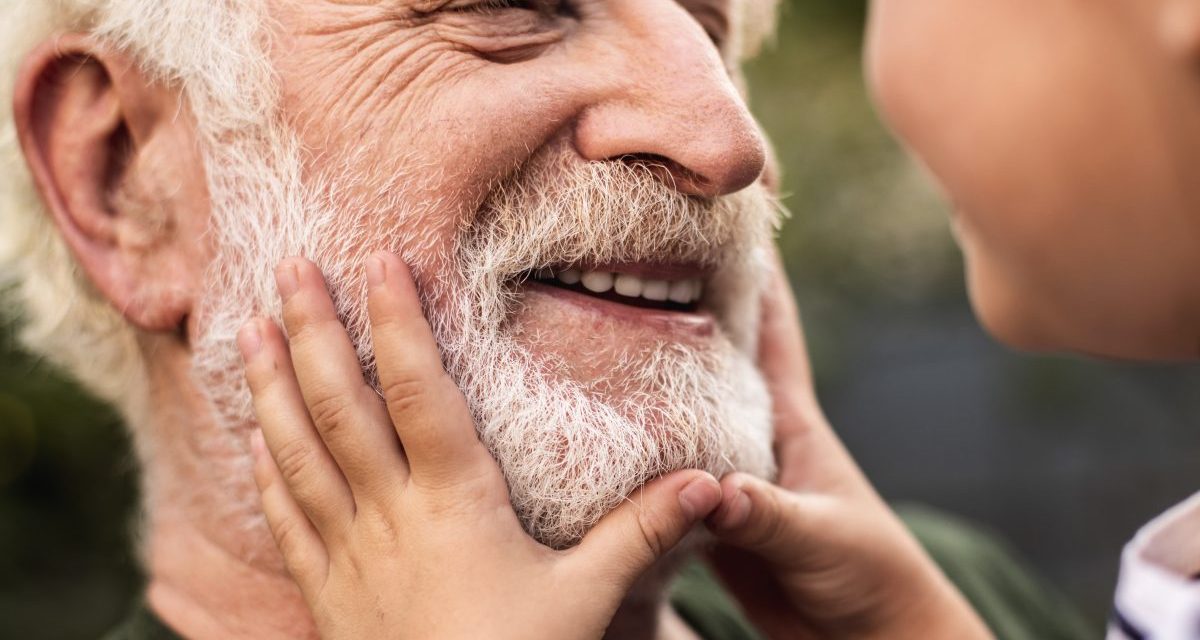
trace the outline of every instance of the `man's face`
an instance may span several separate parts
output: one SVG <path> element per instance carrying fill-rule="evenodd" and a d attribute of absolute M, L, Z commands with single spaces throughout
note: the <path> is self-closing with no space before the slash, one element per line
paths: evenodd
<path fill-rule="evenodd" d="M 999 338 L 1027 348 L 1076 350 L 1128 357 L 1194 357 L 1200 298 L 1195 276 L 1200 266 L 1200 182 L 1193 173 L 1200 160 L 1200 88 L 1195 45 L 1195 4 L 1154 0 L 1020 0 L 988 3 L 951 0 L 874 0 L 867 53 L 871 79 L 883 115 L 947 190 L 957 211 L 955 222 L 966 256 L 972 296 L 982 319 Z"/>
<path fill-rule="evenodd" d="M 245 274 L 282 253 L 305 253 L 321 264 L 369 373 L 372 368 L 362 297 L 361 260 L 375 249 L 394 250 L 412 265 L 451 373 L 472 405 L 482 438 L 500 462 L 525 526 L 547 545 L 567 546 L 639 484 L 669 470 L 697 466 L 720 474 L 735 467 L 764 475 L 771 473 L 769 401 L 753 362 L 759 286 L 776 209 L 757 182 L 764 168 L 764 142 L 734 87 L 715 41 L 728 40 L 737 0 L 585 0 L 529 2 L 402 0 L 387 3 L 312 0 L 273 5 L 278 30 L 271 49 L 282 87 L 285 121 L 302 151 L 273 154 L 295 168 L 263 167 L 232 193 L 214 195 L 216 226 L 228 241 L 216 260 L 206 316 L 221 336 L 246 312 L 229 303 L 231 288 L 261 299 L 261 278 Z M 248 228 L 244 194 L 248 190 L 280 192 L 272 224 Z M 201 341 L 197 363 L 224 404 L 218 381 L 228 359 Z"/>

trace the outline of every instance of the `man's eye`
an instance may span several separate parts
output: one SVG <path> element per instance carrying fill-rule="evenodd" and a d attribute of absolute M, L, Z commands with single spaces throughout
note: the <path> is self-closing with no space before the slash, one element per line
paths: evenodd
<path fill-rule="evenodd" d="M 522 11 L 535 12 L 546 18 L 556 17 L 578 17 L 570 0 L 459 0 L 452 2 L 441 10 L 462 13 L 491 14 L 498 14 L 510 11 Z"/>
<path fill-rule="evenodd" d="M 514 9 L 540 11 L 553 10 L 555 2 L 548 2 L 544 0 L 482 0 L 460 6 L 452 7 L 451 10 L 463 12 L 485 12 L 509 9 Z"/>
<path fill-rule="evenodd" d="M 480 13 L 506 9 L 518 9 L 533 10 L 544 4 L 546 0 L 418 0 L 412 8 L 413 12 L 419 15 L 428 16 L 438 13 Z"/>

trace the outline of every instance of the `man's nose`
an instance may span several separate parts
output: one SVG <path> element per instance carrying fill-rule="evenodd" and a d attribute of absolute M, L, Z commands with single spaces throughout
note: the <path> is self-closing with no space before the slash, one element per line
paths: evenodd
<path fill-rule="evenodd" d="M 713 197 L 738 191 L 758 180 L 766 164 L 765 141 L 714 47 L 699 25 L 673 0 L 617 0 L 611 5 L 622 32 L 620 53 L 610 54 L 615 67 L 601 71 L 611 75 L 609 91 L 580 114 L 574 133 L 576 150 L 588 160 L 635 162 L 650 166 L 673 188 L 691 195 Z"/>

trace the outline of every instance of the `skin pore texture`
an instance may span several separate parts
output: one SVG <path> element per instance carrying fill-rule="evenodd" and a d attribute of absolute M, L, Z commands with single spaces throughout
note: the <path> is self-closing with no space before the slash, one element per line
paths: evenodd
<path fill-rule="evenodd" d="M 1000 3 L 964 3 L 951 0 L 876 0 L 872 3 L 868 48 L 869 77 L 883 117 L 943 186 L 957 211 L 954 222 L 965 255 L 972 298 L 981 320 L 999 339 L 1019 347 L 1138 359 L 1195 359 L 1200 353 L 1200 178 L 1200 4 L 1191 0 L 1028 0 Z"/>
<path fill-rule="evenodd" d="M 151 608 L 187 637 L 310 637 L 310 617 L 261 520 L 247 441 L 253 422 L 233 336 L 248 317 L 279 314 L 271 270 L 286 255 L 305 255 L 320 265 L 370 378 L 374 370 L 363 306 L 362 258 L 378 248 L 397 252 L 411 267 L 450 374 L 464 391 L 484 442 L 500 462 L 525 529 L 549 546 L 568 546 L 633 489 L 652 477 L 682 467 L 772 475 L 769 400 L 753 360 L 759 294 L 776 207 L 759 184 L 766 148 L 733 80 L 740 1 L 588 0 L 559 4 L 398 1 L 389 3 L 312 0 L 242 5 L 243 16 L 223 22 L 217 9 L 178 9 L 113 2 L 94 37 L 59 33 L 29 54 L 16 83 L 14 124 L 33 183 L 94 298 L 120 313 L 139 363 L 120 388 L 99 369 L 80 377 L 121 404 L 135 431 L 145 496 L 143 539 Z M 683 321 L 586 302 L 560 288 L 532 289 L 531 272 L 577 268 L 703 280 L 705 294 Z M 155 55 L 151 34 L 132 44 L 142 19 L 170 34 L 185 15 L 213 29 L 212 52 L 223 42 L 240 55 L 207 55 L 203 45 L 154 71 L 137 60 Z M 612 624 L 650 636 L 665 609 L 657 582 L 637 591 Z M 220 68 L 207 83 L 172 83 L 171 74 L 187 77 L 188 66 Z M 266 42 L 261 58 L 252 57 L 250 42 Z"/>

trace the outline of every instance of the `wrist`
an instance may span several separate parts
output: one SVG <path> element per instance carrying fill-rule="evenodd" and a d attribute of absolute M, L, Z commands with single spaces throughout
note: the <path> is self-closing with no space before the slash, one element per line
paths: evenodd
<path fill-rule="evenodd" d="M 984 622 L 964 597 L 930 560 L 919 588 L 913 588 L 913 584 L 906 589 L 907 597 L 897 599 L 884 620 L 866 638 L 892 639 L 955 640 L 989 639 L 994 637 Z"/>

